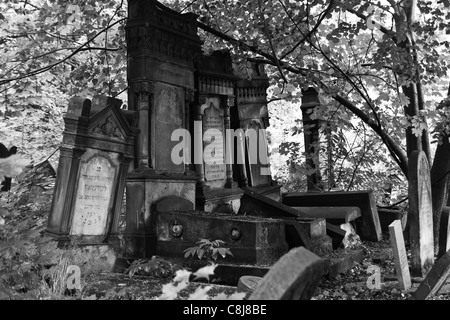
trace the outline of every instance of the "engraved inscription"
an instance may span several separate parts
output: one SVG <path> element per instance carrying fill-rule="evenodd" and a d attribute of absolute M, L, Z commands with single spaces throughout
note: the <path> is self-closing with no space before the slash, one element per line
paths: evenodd
<path fill-rule="evenodd" d="M 115 169 L 107 158 L 100 156 L 95 156 L 88 161 L 81 164 L 80 175 L 74 211 L 74 215 L 72 223 L 71 234 L 76 235 L 100 235 L 105 233 L 108 212 L 110 204 L 111 196 L 115 174 Z"/>
<path fill-rule="evenodd" d="M 224 145 L 224 130 L 223 111 L 212 102 L 206 110 L 203 119 L 203 126 L 205 143 L 204 148 L 205 174 L 205 178 L 207 181 L 220 180 L 225 179 L 225 168 Z"/>

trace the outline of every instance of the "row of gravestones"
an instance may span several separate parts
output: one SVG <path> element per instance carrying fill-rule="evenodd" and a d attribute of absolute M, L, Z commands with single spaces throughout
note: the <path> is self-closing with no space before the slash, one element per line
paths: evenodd
<path fill-rule="evenodd" d="M 274 185 L 268 173 L 268 164 L 261 161 L 254 164 L 244 163 L 211 163 L 203 160 L 195 161 L 196 156 L 201 159 L 206 150 L 214 150 L 208 155 L 219 154 L 223 160 L 233 146 L 215 136 L 203 139 L 207 129 L 215 129 L 222 137 L 226 129 L 265 129 L 268 124 L 266 98 L 267 78 L 260 66 L 253 65 L 253 81 L 241 79 L 233 74 L 230 56 L 222 51 L 207 57 L 201 54 L 195 16 L 188 14 L 179 15 L 162 6 L 157 1 L 129 0 L 129 19 L 127 24 L 129 99 L 129 110 L 120 109 L 121 102 L 113 98 L 95 97 L 92 101 L 80 98 L 71 99 L 65 119 L 65 128 L 54 196 L 47 230 L 62 241 L 74 240 L 89 244 L 107 243 L 116 246 L 119 242 L 118 225 L 125 186 L 127 190 L 126 228 L 127 250 L 131 256 L 144 257 L 150 255 L 147 246 L 155 240 L 154 219 L 155 204 L 166 199 L 180 199 L 179 203 L 192 203 L 186 207 L 212 212 L 238 212 L 243 191 L 240 187 L 252 186 L 256 191 L 279 199 L 279 186 Z M 408 217 L 411 233 L 412 268 L 421 274 L 427 273 L 433 261 L 433 245 L 429 169 L 423 155 L 419 153 L 410 162 L 411 170 L 420 178 L 410 178 L 410 210 Z M 193 137 L 193 153 L 183 152 L 184 161 L 177 163 L 173 162 L 173 151 L 181 141 L 171 138 L 176 129 L 186 129 Z M 372 216 L 366 215 L 359 220 L 363 226 L 370 225 L 375 232 L 374 239 L 379 239 L 378 220 Z M 235 151 L 243 150 L 247 160 L 256 155 L 248 152 L 253 146 L 240 141 Z M 260 144 L 258 138 L 253 143 Z"/>

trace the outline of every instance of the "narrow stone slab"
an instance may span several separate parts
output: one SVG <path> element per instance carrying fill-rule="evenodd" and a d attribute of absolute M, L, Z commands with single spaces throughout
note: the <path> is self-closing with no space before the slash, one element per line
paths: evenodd
<path fill-rule="evenodd" d="M 338 226 L 331 224 L 327 222 L 326 224 L 327 234 L 329 236 L 332 238 L 332 245 L 334 250 L 338 248 L 342 242 L 346 234 L 346 231 L 342 229 Z"/>
<path fill-rule="evenodd" d="M 446 206 L 445 205 L 442 210 L 440 222 L 439 243 L 439 250 L 438 257 L 440 257 L 446 253 L 449 249 L 450 251 L 450 221 L 449 217 L 450 211 L 450 207 Z"/>
<path fill-rule="evenodd" d="M 414 276 L 425 276 L 432 266 L 434 261 L 433 219 L 432 212 L 432 201 L 430 175 L 430 170 L 427 158 L 424 152 L 416 150 L 412 152 L 409 160 L 408 175 L 409 184 L 408 193 L 409 202 L 408 213 L 409 236 L 411 255 L 411 271 Z"/>
<path fill-rule="evenodd" d="M 273 265 L 269 272 L 265 275 L 249 298 L 249 300 L 310 300 L 322 276 L 328 272 L 328 261 L 320 258 L 316 255 L 303 247 L 299 247 L 291 250 L 277 261 L 277 263 Z"/>
<path fill-rule="evenodd" d="M 356 206 L 360 208 L 361 212 L 361 218 L 355 220 L 357 233 L 361 236 L 361 239 L 376 242 L 382 240 L 382 232 L 377 210 L 375 198 L 372 190 L 362 190 L 364 191 L 334 192 L 294 192 L 284 193 L 282 196 L 282 203 L 292 207 L 314 207 L 318 206 L 323 207 L 341 207 Z"/>
<path fill-rule="evenodd" d="M 438 293 L 441 288 L 445 283 L 447 279 L 450 275 L 450 249 L 439 259 L 428 273 L 426 277 L 417 290 L 413 293 L 413 298 L 417 300 L 425 300 L 429 298 Z"/>
<path fill-rule="evenodd" d="M 411 286 L 411 281 L 408 263 L 406 251 L 404 241 L 401 222 L 400 220 L 396 220 L 390 224 L 389 227 L 391 241 L 394 251 L 393 249 L 396 271 L 401 290 L 408 290 Z"/>
<path fill-rule="evenodd" d="M 333 223 L 333 220 L 338 223 L 347 223 L 361 217 L 361 211 L 359 207 L 323 207 L 318 206 L 314 207 L 292 207 L 299 211 L 299 216 L 303 218 L 325 218 L 329 222 Z"/>

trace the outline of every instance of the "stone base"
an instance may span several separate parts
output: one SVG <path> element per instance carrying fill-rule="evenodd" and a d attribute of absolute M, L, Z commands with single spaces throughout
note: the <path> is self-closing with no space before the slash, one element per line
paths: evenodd
<path fill-rule="evenodd" d="M 122 249 L 122 255 L 128 259 L 144 259 L 142 258 L 150 259 L 156 252 L 156 235 L 154 234 L 147 235 L 137 234 L 127 234 L 125 233 L 123 237 L 124 241 L 124 245 Z"/>
<path fill-rule="evenodd" d="M 163 256 L 183 257 L 185 249 L 195 246 L 200 239 L 221 240 L 226 242 L 222 247 L 229 248 L 233 256 L 219 257 L 218 261 L 240 264 L 246 263 L 264 266 L 274 264 L 288 249 L 285 239 L 285 226 L 282 220 L 259 217 L 219 214 L 211 214 L 199 211 L 191 212 L 158 212 L 156 220 L 157 228 L 157 235 L 156 254 Z"/>
<path fill-rule="evenodd" d="M 241 203 L 241 198 L 244 192 L 239 188 L 236 187 L 219 189 L 210 189 L 207 187 L 198 187 L 196 195 L 196 209 L 211 213 L 238 213 Z"/>
<path fill-rule="evenodd" d="M 164 207 L 167 210 L 193 210 L 195 201 L 195 192 L 196 178 L 188 175 L 160 175 L 156 174 L 149 169 L 145 170 L 139 169 L 130 174 L 126 183 L 126 229 L 124 233 L 124 256 L 128 258 L 150 258 L 155 253 L 156 233 L 155 219 L 157 211 Z"/>

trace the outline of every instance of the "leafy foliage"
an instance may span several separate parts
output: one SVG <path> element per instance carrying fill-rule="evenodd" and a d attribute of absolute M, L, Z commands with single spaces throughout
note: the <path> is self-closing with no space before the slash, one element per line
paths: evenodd
<path fill-rule="evenodd" d="M 221 240 L 217 239 L 218 240 L 211 241 L 207 239 L 201 239 L 197 242 L 197 246 L 191 247 L 184 250 L 184 257 L 187 258 L 191 256 L 193 257 L 197 256 L 200 260 L 204 258 L 209 261 L 216 261 L 220 255 L 223 259 L 228 255 L 233 256 L 231 249 L 222 247 L 225 242 Z"/>
<path fill-rule="evenodd" d="M 214 274 L 214 270 L 217 265 L 212 264 L 199 269 L 193 273 L 189 271 L 185 270 L 178 270 L 175 277 L 172 282 L 167 284 L 163 285 L 162 290 L 162 294 L 156 299 L 161 300 L 173 300 L 177 299 L 181 291 L 187 288 L 191 277 L 195 279 L 201 279 L 203 278 L 209 281 L 209 277 Z M 200 285 L 193 293 L 189 294 L 187 300 L 208 300 L 212 298 L 207 293 L 211 290 L 211 286 L 201 287 Z M 226 295 L 225 293 L 220 294 L 211 299 L 211 300 L 241 300 L 245 297 L 245 293 L 236 292 L 230 295 Z"/>

